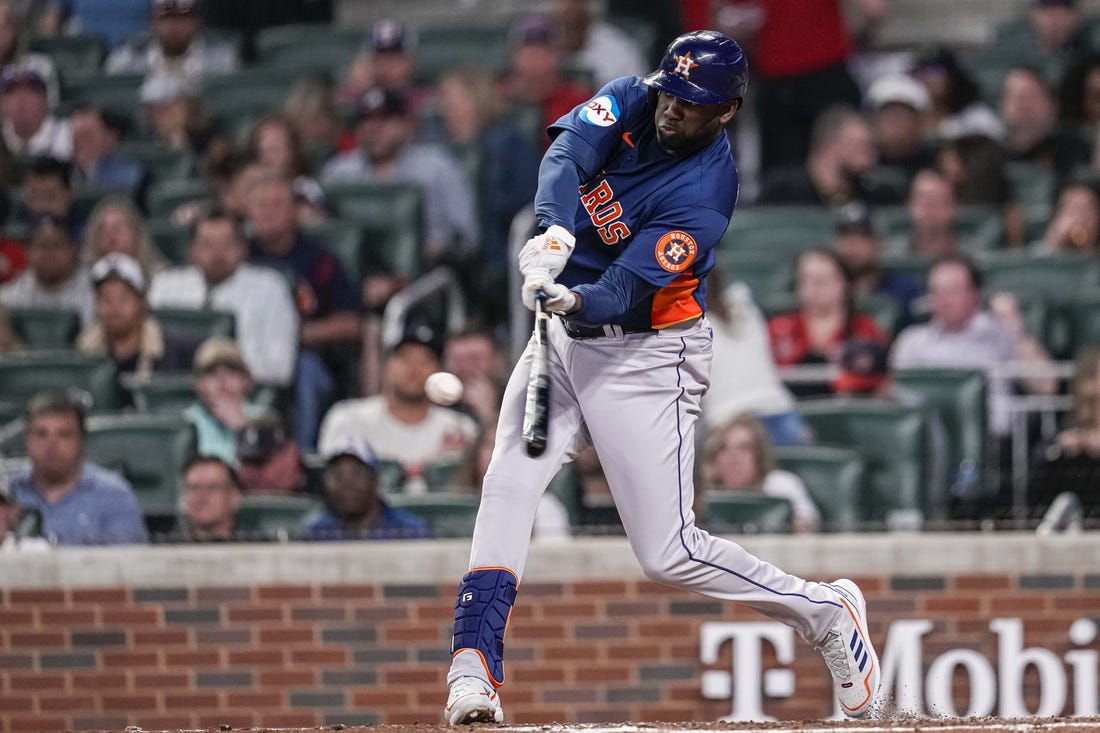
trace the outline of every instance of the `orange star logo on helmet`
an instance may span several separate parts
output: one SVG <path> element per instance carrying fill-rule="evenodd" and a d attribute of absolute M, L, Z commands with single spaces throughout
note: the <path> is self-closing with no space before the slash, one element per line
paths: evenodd
<path fill-rule="evenodd" d="M 676 65 L 673 72 L 682 76 L 687 80 L 690 76 L 691 69 L 700 65 L 691 59 L 691 52 L 689 51 L 681 55 L 675 55 Z"/>
<path fill-rule="evenodd" d="M 655 254 L 658 264 L 665 270 L 672 273 L 681 273 L 694 261 L 697 250 L 697 243 L 691 235 L 682 231 L 670 231 L 660 237 L 655 248 Z"/>

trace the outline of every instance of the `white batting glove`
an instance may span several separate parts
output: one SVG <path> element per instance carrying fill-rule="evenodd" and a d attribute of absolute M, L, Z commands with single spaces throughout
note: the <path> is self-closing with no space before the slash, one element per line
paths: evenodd
<path fill-rule="evenodd" d="M 526 275 L 533 269 L 544 269 L 554 278 L 561 274 L 574 248 L 575 238 L 569 231 L 558 225 L 552 225 L 543 233 L 529 239 L 521 250 L 518 257 L 520 273 Z"/>
<path fill-rule="evenodd" d="M 535 294 L 541 290 L 546 297 L 542 307 L 549 312 L 561 315 L 569 314 L 577 306 L 577 296 L 565 286 L 555 282 L 547 270 L 535 268 L 527 274 L 523 283 L 522 294 L 523 303 L 529 310 L 535 310 Z"/>

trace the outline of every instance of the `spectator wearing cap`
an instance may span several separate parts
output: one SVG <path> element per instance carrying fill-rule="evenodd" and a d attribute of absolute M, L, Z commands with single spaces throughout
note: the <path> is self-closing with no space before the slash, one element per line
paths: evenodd
<path fill-rule="evenodd" d="M 353 181 L 391 181 L 415 184 L 422 190 L 426 220 L 426 238 L 420 254 L 424 262 L 431 265 L 444 261 L 461 261 L 471 255 L 478 239 L 472 186 L 465 172 L 455 158 L 440 145 L 415 143 L 417 125 L 402 94 L 376 86 L 365 92 L 357 104 L 356 148 L 333 158 L 322 168 L 321 177 L 323 183 Z"/>
<path fill-rule="evenodd" d="M 197 400 L 184 411 L 185 416 L 196 426 L 197 454 L 216 456 L 231 464 L 236 462 L 237 433 L 253 418 L 259 417 L 265 413 L 266 408 L 249 400 L 254 385 L 251 373 L 236 342 L 224 337 L 210 337 L 199 346 L 193 362 L 193 374 Z"/>
<path fill-rule="evenodd" d="M 409 476 L 419 475 L 424 465 L 435 461 L 459 459 L 470 442 L 476 438 L 478 430 L 476 422 L 465 414 L 432 404 L 425 393 L 425 381 L 429 375 L 441 369 L 440 347 L 431 334 L 421 329 L 413 329 L 406 334 L 390 353 L 384 363 L 381 394 L 338 402 L 327 413 L 322 424 L 319 447 L 322 454 L 331 451 L 345 435 L 364 438 L 373 446 L 380 458 L 401 463 Z"/>
<path fill-rule="evenodd" d="M 181 472 L 180 489 L 180 515 L 183 537 L 192 542 L 223 542 L 233 540 L 237 527 L 237 515 L 242 497 L 242 487 L 240 477 L 231 464 L 217 456 L 200 453 L 188 461 Z"/>
<path fill-rule="evenodd" d="M 555 14 L 562 30 L 561 43 L 566 55 L 566 63 L 572 68 L 584 71 L 591 76 L 594 87 L 599 88 L 619 77 L 630 76 L 644 76 L 649 70 L 640 46 L 627 33 L 603 19 L 593 15 L 591 5 L 587 0 L 555 0 Z"/>
<path fill-rule="evenodd" d="M 108 74 L 144 74 L 171 73 L 184 76 L 196 84 L 206 77 L 234 72 L 239 64 L 237 53 L 230 44 L 203 38 L 201 0 L 150 0 L 153 36 L 133 40 L 113 51 L 106 60 L 105 69 Z"/>
<path fill-rule="evenodd" d="M 95 291 L 96 322 L 77 337 L 77 350 L 83 353 L 108 356 L 117 364 L 120 383 L 128 377 L 146 379 L 156 372 L 188 372 L 192 363 L 196 345 L 165 330 L 149 312 L 146 300 L 146 279 L 137 260 L 123 253 L 110 253 L 96 262 L 91 269 L 91 278 Z M 128 395 L 128 390 L 121 389 L 119 394 Z"/>
<path fill-rule="evenodd" d="M 73 137 L 72 172 L 75 185 L 116 190 L 138 201 L 142 200 L 147 179 L 147 173 L 141 163 L 127 158 L 119 153 L 118 147 L 123 134 L 125 123 L 118 115 L 93 104 L 79 106 L 69 114 Z"/>
<path fill-rule="evenodd" d="M 1063 128 L 1058 120 L 1058 103 L 1053 89 L 1041 70 L 1034 66 L 1020 65 L 1011 69 L 1004 78 L 999 109 L 1000 116 L 1006 127 L 1005 145 L 1012 161 L 1030 164 L 1053 173 L 1057 189 L 1078 169 L 1088 169 L 1092 154 L 1091 145 L 1076 134 Z"/>
<path fill-rule="evenodd" d="M 927 91 L 921 83 L 911 76 L 904 74 L 883 76 L 873 82 L 867 93 L 867 103 L 872 111 L 871 122 L 879 152 L 880 165 L 899 170 L 908 185 L 919 170 L 935 165 L 934 149 L 925 139 L 923 117 L 929 108 L 930 102 Z"/>
<path fill-rule="evenodd" d="M 311 450 L 316 443 L 317 431 L 325 407 L 330 404 L 336 388 L 336 373 L 341 363 L 349 360 L 361 335 L 360 300 L 359 292 L 334 254 L 319 242 L 299 229 L 294 189 L 290 180 L 269 174 L 251 188 L 248 201 L 249 220 L 253 236 L 250 258 L 252 262 L 281 269 L 294 277 L 296 302 L 302 325 L 295 378 L 295 438 L 302 450 Z"/>
<path fill-rule="evenodd" d="M 0 305 L 9 308 L 50 308 L 75 311 L 79 313 L 84 324 L 89 326 L 94 320 L 94 295 L 88 273 L 80 263 L 79 250 L 64 222 L 50 216 L 41 216 L 32 228 L 27 249 L 28 268 L 14 280 L 0 288 Z"/>
<path fill-rule="evenodd" d="M 922 50 L 915 60 L 911 73 L 925 88 L 929 95 L 930 107 L 924 118 L 926 136 L 939 140 L 952 140 L 967 135 L 979 134 L 998 141 L 1004 137 L 1004 126 L 994 109 L 981 98 L 981 90 L 976 80 L 958 61 L 953 51 L 944 46 L 933 46 Z"/>
<path fill-rule="evenodd" d="M 4 141 L 10 153 L 23 156 L 49 156 L 64 160 L 69 159 L 72 153 L 72 131 L 68 121 L 51 115 L 51 109 L 56 98 L 51 98 L 50 75 L 52 68 L 40 63 L 35 57 L 27 57 L 0 70 L 0 112 Z"/>
<path fill-rule="evenodd" d="M 582 85 L 568 79 L 563 72 L 563 60 L 560 44 L 561 30 L 553 19 L 542 15 L 529 15 L 518 20 L 509 31 L 510 59 L 508 71 L 500 86 L 501 92 L 506 100 L 517 105 L 537 105 L 542 113 L 535 140 L 545 149 L 551 141 L 546 132 L 547 128 L 570 111 L 590 98 L 594 90 L 588 85 Z"/>
<path fill-rule="evenodd" d="M 283 386 L 291 383 L 297 356 L 300 319 L 286 278 L 273 269 L 247 262 L 248 245 L 238 219 L 222 209 L 216 208 L 202 214 L 194 224 L 188 254 L 190 265 L 170 268 L 159 273 L 153 278 L 149 293 L 150 306 L 203 309 L 212 308 L 231 312 L 235 315 L 236 332 L 244 358 L 253 377 L 259 382 Z"/>
<path fill-rule="evenodd" d="M 406 24 L 393 19 L 382 19 L 374 23 L 362 51 L 352 60 L 338 94 L 341 100 L 353 103 L 369 88 L 376 86 L 401 94 L 405 97 L 415 117 L 431 97 L 432 89 L 417 84 L 414 75 L 416 64 L 416 35 L 414 30 Z"/>
<path fill-rule="evenodd" d="M 433 536 L 423 520 L 406 511 L 390 506 L 382 500 L 379 489 L 378 458 L 369 443 L 360 436 L 344 435 L 327 447 L 322 453 L 325 460 L 323 479 L 326 510 L 306 523 L 306 538 L 317 540 L 378 539 L 429 539 Z"/>
<path fill-rule="evenodd" d="M 882 265 L 882 243 L 876 229 L 871 209 L 863 202 L 856 201 L 847 204 L 839 210 L 836 216 L 836 236 L 833 243 L 834 248 L 849 270 L 852 278 L 853 293 L 857 296 L 871 294 L 885 295 L 894 301 L 899 308 L 898 329 L 912 322 L 914 301 L 922 295 L 920 286 L 909 278 L 885 271 Z"/>
<path fill-rule="evenodd" d="M 75 396 L 64 390 L 52 390 L 33 396 L 25 407 L 27 465 L 16 472 L 12 479 L 12 487 L 18 504 L 38 511 L 41 517 L 43 533 L 52 543 L 60 545 L 98 545 L 146 543 L 147 533 L 141 510 L 132 488 L 121 476 L 85 461 L 85 407 Z"/>
<path fill-rule="evenodd" d="M 268 494 L 287 495 L 303 489 L 306 478 L 301 455 L 281 416 L 271 413 L 266 413 L 258 417 L 250 419 L 237 434 L 236 449 L 236 464 L 240 477 L 242 490 L 248 494 Z"/>

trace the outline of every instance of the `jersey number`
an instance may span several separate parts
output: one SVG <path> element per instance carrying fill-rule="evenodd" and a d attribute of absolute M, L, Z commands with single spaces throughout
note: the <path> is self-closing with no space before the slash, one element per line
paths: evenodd
<path fill-rule="evenodd" d="M 613 201 L 614 193 L 607 181 L 603 180 L 594 188 L 586 193 L 582 187 L 581 202 L 604 243 L 608 245 L 613 245 L 630 236 L 631 232 L 626 224 L 620 220 L 623 210 L 620 203 Z"/>

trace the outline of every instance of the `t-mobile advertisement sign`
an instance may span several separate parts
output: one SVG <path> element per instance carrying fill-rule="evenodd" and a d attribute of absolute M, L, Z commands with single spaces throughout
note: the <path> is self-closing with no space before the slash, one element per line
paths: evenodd
<path fill-rule="evenodd" d="M 950 649 L 932 660 L 923 673 L 924 639 L 933 629 L 933 623 L 925 619 L 899 620 L 890 624 L 883 647 L 878 649 L 882 671 L 880 697 L 894 701 L 899 711 L 917 715 L 960 716 L 1044 717 L 1065 714 L 1083 716 L 1100 714 L 1098 699 L 1098 659 L 1100 655 L 1097 621 L 1080 617 L 1067 628 L 1067 640 L 1074 647 L 1060 656 L 1045 648 L 1025 646 L 1023 620 L 1016 618 L 995 618 L 988 624 L 998 643 L 995 660 L 969 648 Z M 773 720 L 763 712 L 764 697 L 789 698 L 796 694 L 795 674 L 788 668 L 763 669 L 764 644 L 771 645 L 779 665 L 790 665 L 794 660 L 795 641 L 793 629 L 777 622 L 712 623 L 701 626 L 700 659 L 705 664 L 716 664 L 724 644 L 732 643 L 732 670 L 709 670 L 701 676 L 703 698 L 730 700 L 731 710 L 724 720 Z M 956 709 L 952 696 L 952 679 L 958 669 L 969 677 L 970 698 L 966 709 Z M 1024 680 L 1027 667 L 1034 668 L 1040 691 L 1037 709 L 1029 710 L 1024 702 Z"/>

